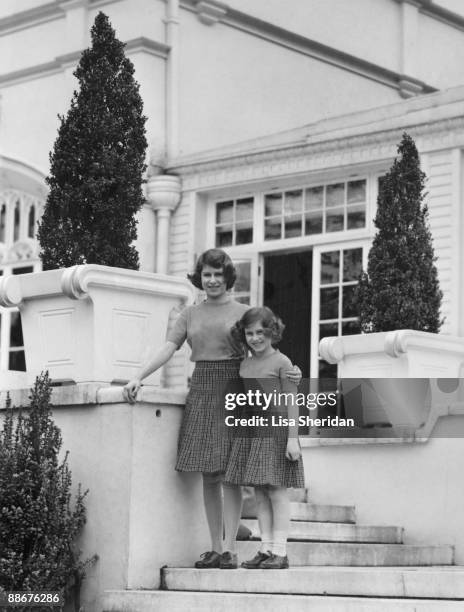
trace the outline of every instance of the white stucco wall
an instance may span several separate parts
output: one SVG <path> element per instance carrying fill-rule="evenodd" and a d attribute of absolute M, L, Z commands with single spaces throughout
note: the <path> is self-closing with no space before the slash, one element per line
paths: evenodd
<path fill-rule="evenodd" d="M 324 44 L 393 70 L 398 70 L 400 63 L 400 28 L 401 20 L 400 5 L 393 0 L 317 0 L 286 0 L 284 11 L 281 0 L 229 0 L 229 6 Z"/>
<path fill-rule="evenodd" d="M 0 17 L 8 16 L 18 11 L 19 10 L 24 11 L 32 9 L 44 4 L 43 0 L 21 0 L 19 4 L 17 0 L 3 0 L 0 4 Z"/>
<path fill-rule="evenodd" d="M 436 264 L 438 272 L 440 285 L 443 295 L 441 315 L 445 320 L 441 330 L 443 333 L 460 334 L 464 332 L 459 320 L 459 315 L 455 308 L 458 304 L 458 294 L 459 290 L 455 274 L 462 265 L 459 256 L 459 222 L 454 205 L 456 200 L 461 200 L 462 195 L 459 183 L 460 167 L 453 162 L 457 152 L 449 149 L 429 153 L 423 156 L 423 169 L 427 174 L 426 188 L 427 194 L 426 199 L 429 209 L 429 217 L 433 240 L 433 246 L 437 259 Z"/>
<path fill-rule="evenodd" d="M 63 441 L 62 454 L 68 450 L 74 490 L 80 482 L 84 490 L 90 489 L 85 501 L 87 522 L 79 542 L 83 560 L 98 553 L 99 561 L 88 570 L 81 592 L 81 604 L 88 611 L 101 611 L 101 597 L 105 589 L 158 589 L 160 584 L 160 568 L 165 565 L 189 567 L 209 545 L 209 537 L 203 508 L 201 478 L 199 474 L 180 474 L 175 471 L 177 437 L 182 415 L 185 393 L 161 391 L 164 398 L 160 401 L 160 392 L 144 389 L 145 400 L 132 406 L 122 402 L 115 388 L 109 388 L 97 394 L 97 384 L 81 387 L 55 389 L 52 396 L 54 421 L 61 430 Z M 14 406 L 27 401 L 28 390 L 12 392 Z M 114 401 L 115 391 L 119 399 Z"/>
<path fill-rule="evenodd" d="M 464 440 L 460 437 L 433 438 L 424 444 L 383 444 L 328 446 L 304 449 L 305 470 L 310 492 L 310 500 L 317 503 L 338 504 L 355 504 L 358 524 L 392 525 L 405 527 L 405 544 L 447 544 L 456 546 L 455 564 L 464 564 L 464 523 L 462 509 L 464 502 L 464 490 L 460 485 L 464 463 Z M 453 428 L 459 427 L 462 433 L 463 425 L 461 417 L 452 417 L 444 427 L 448 429 L 448 435 L 453 436 Z"/>
<path fill-rule="evenodd" d="M 10 157 L 21 159 L 38 167 L 47 175 L 49 168 L 49 153 L 57 136 L 59 121 L 57 115 L 67 111 L 72 94 L 73 82 L 67 83 L 65 73 L 56 73 L 29 81 L 25 81 L 2 89 L 2 121 L 0 121 L 0 140 L 2 144 L 2 151 Z"/>
<path fill-rule="evenodd" d="M 165 16 L 166 4 L 163 0 L 125 0 L 106 4 L 102 6 L 89 10 L 88 15 L 89 28 L 90 27 L 99 11 L 103 11 L 109 17 L 113 27 L 116 31 L 119 39 L 124 41 L 133 39 L 142 36 L 156 40 L 164 43 L 165 27 L 163 20 Z"/>
<path fill-rule="evenodd" d="M 179 474 L 175 472 L 176 444 L 185 393 L 145 387 L 141 402 L 132 406 L 122 402 L 119 390 L 113 387 L 99 390 L 95 384 L 78 387 L 64 387 L 53 390 L 53 416 L 63 435 L 63 451 L 70 450 L 69 461 L 75 488 L 79 482 L 90 491 L 86 499 L 87 521 L 80 543 L 83 559 L 97 553 L 100 559 L 89 571 L 83 586 L 81 603 L 89 610 L 100 610 L 99 601 L 105 589 L 155 589 L 159 587 L 160 568 L 165 565 L 190 567 L 201 551 L 208 548 L 209 539 L 203 510 L 201 480 L 199 474 Z M 464 467 L 464 439 L 443 437 L 429 440 L 426 444 L 348 444 L 303 448 L 306 482 L 312 503 L 355 505 L 358 525 L 391 525 L 404 527 L 406 544 L 447 544 L 456 546 L 456 563 L 464 563 L 464 534 L 462 513 L 464 490 L 459 485 Z M 462 417 L 448 417 L 438 424 L 437 432 L 448 436 L 464 430 Z M 13 405 L 27 402 L 28 391 L 12 391 Z"/>
<path fill-rule="evenodd" d="M 418 32 L 417 57 L 417 78 L 424 79 L 433 86 L 442 89 L 464 83 L 464 66 L 462 62 L 456 62 L 456 57 L 462 57 L 464 53 L 464 29 L 450 26 L 426 15 L 421 15 Z"/>
<path fill-rule="evenodd" d="M 12 72 L 21 69 L 51 61 L 57 56 L 66 52 L 66 41 L 63 35 L 65 22 L 64 18 L 55 20 L 35 25 L 37 26 L 7 33 L 0 37 L 0 57 L 2 58 L 1 69 L 1 73 Z"/>
<path fill-rule="evenodd" d="M 284 130 L 332 116 L 397 101 L 399 97 L 397 90 L 339 68 L 221 24 L 210 27 L 200 24 L 193 13 L 182 12 L 180 99 L 181 103 L 180 120 L 181 152 L 186 154 Z"/>

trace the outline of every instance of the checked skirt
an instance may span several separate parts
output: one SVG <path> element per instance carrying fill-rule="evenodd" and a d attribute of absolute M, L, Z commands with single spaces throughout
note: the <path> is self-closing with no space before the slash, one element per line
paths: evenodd
<path fill-rule="evenodd" d="M 191 385 L 187 398 L 182 422 L 179 434 L 176 470 L 184 472 L 199 472 L 206 473 L 225 472 L 227 465 L 233 439 L 233 432 L 225 424 L 226 411 L 224 398 L 226 393 L 237 392 L 242 388 L 239 376 L 240 360 L 225 360 L 223 361 L 201 361 L 197 362 L 192 376 Z"/>

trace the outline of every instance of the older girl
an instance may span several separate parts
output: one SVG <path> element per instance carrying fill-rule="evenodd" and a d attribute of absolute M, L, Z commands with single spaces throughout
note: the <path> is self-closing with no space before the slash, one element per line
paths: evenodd
<path fill-rule="evenodd" d="M 199 304 L 187 307 L 180 314 L 173 328 L 167 335 L 166 343 L 125 387 L 125 396 L 128 401 L 134 402 L 142 380 L 167 362 L 186 339 L 192 350 L 191 359 L 195 364 L 179 436 L 176 470 L 186 472 L 201 472 L 203 477 L 203 498 L 211 539 L 211 550 L 203 554 L 195 564 L 196 568 L 211 568 L 232 569 L 237 567 L 236 538 L 242 503 L 241 487 L 233 483 L 223 486 L 223 477 L 227 464 L 232 441 L 230 429 L 225 426 L 224 394 L 232 390 L 232 385 L 238 380 L 240 363 L 245 354 L 243 345 L 232 337 L 231 328 L 250 307 L 233 300 L 228 290 L 232 288 L 236 279 L 236 272 L 230 257 L 221 249 L 210 249 L 199 257 L 193 274 L 188 276 L 193 285 L 206 293 L 206 299 Z M 302 376 L 298 371 L 289 373 L 297 382 Z M 225 537 L 223 546 L 223 517 Z"/>

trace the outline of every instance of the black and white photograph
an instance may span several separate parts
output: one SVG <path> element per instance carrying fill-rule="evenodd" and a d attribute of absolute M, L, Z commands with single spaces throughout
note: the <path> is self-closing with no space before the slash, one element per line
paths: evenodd
<path fill-rule="evenodd" d="M 1 0 L 0 5 L 0 611 L 40 612 L 456 612 L 464 610 L 464 153 L 464 0 Z"/>

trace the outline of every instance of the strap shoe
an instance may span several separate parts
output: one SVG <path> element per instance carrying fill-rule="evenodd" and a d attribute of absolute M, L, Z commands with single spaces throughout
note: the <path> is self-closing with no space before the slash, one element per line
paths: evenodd
<path fill-rule="evenodd" d="M 231 553 L 230 550 L 222 553 L 219 564 L 220 569 L 235 569 L 238 567 L 237 554 L 235 553 Z"/>
<path fill-rule="evenodd" d="M 195 568 L 201 569 L 205 569 L 218 568 L 220 563 L 221 558 L 220 554 L 214 551 L 209 551 L 200 555 L 200 560 L 195 562 Z"/>
<path fill-rule="evenodd" d="M 260 564 L 259 569 L 285 569 L 289 568 L 288 556 L 281 556 L 270 553 L 269 558 L 265 560 Z"/>
<path fill-rule="evenodd" d="M 264 561 L 270 558 L 271 554 L 269 553 L 265 553 L 258 551 L 256 555 L 252 559 L 242 562 L 241 567 L 248 569 L 258 569 Z"/>

